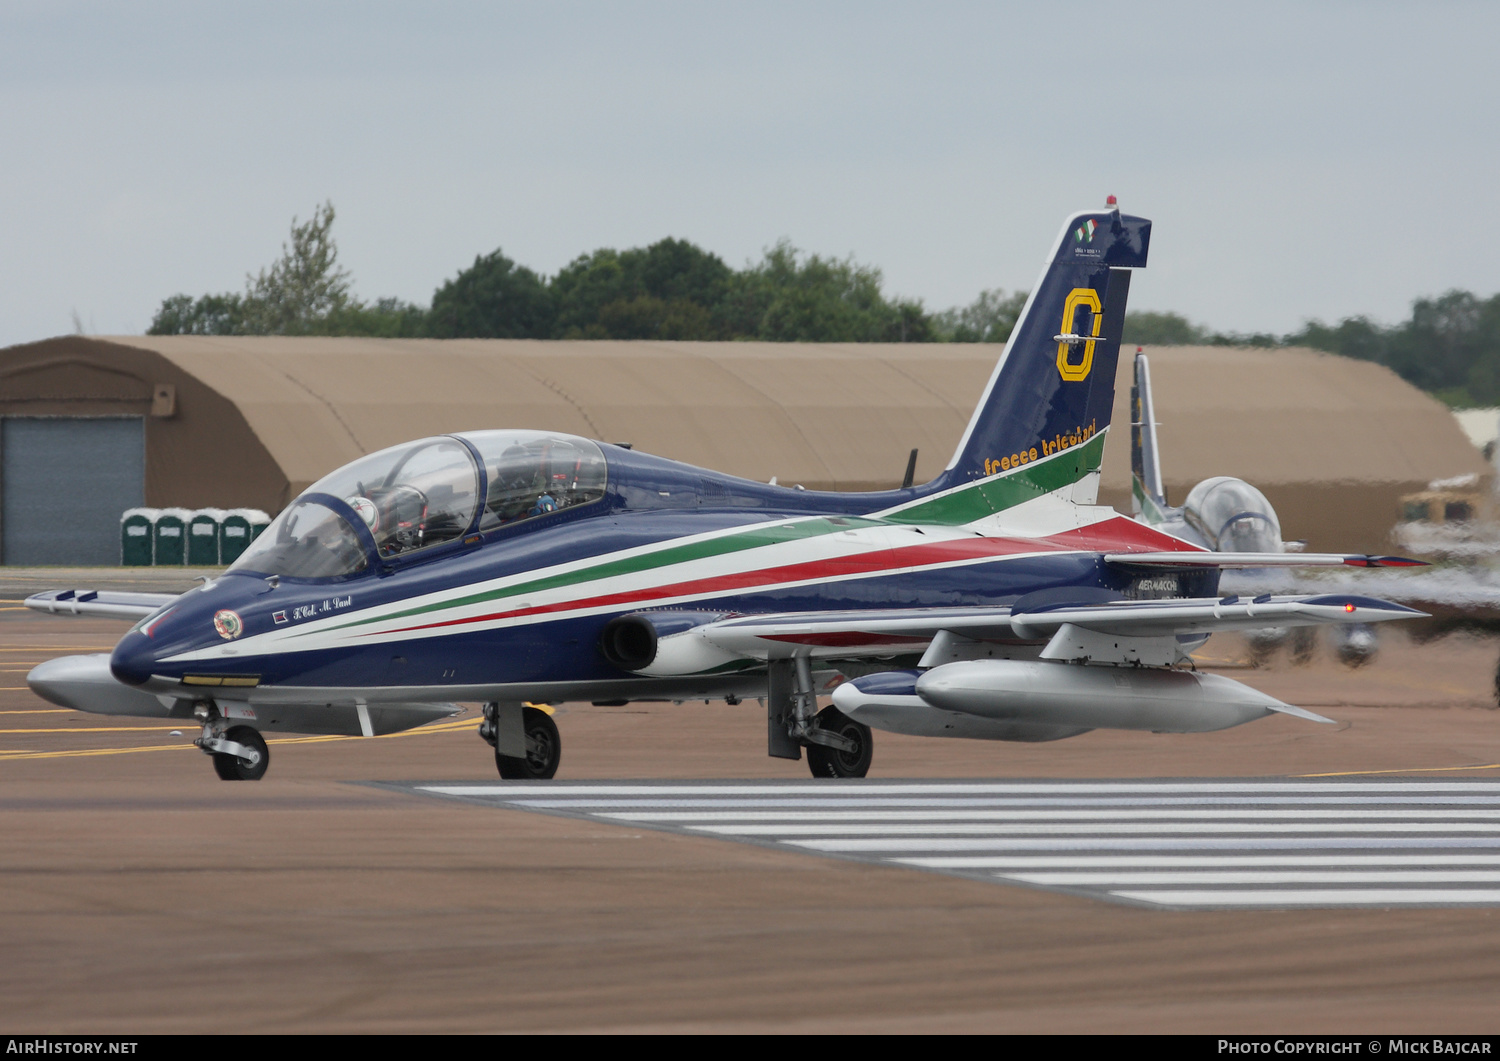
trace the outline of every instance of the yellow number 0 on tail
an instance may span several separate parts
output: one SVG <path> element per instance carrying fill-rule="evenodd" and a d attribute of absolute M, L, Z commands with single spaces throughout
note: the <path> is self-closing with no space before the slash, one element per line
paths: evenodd
<path fill-rule="evenodd" d="M 1101 304 L 1098 294 L 1091 288 L 1074 288 L 1065 299 L 1060 332 L 1065 335 L 1074 334 L 1075 320 L 1079 308 L 1086 307 L 1091 310 L 1092 320 L 1091 336 L 1098 337 L 1102 321 Z M 1073 343 L 1059 342 L 1057 350 L 1057 366 L 1061 378 L 1066 381 L 1081 381 L 1088 377 L 1091 370 L 1095 344 L 1094 338 L 1083 343 L 1083 357 L 1078 365 L 1071 364 L 1069 359 Z"/>

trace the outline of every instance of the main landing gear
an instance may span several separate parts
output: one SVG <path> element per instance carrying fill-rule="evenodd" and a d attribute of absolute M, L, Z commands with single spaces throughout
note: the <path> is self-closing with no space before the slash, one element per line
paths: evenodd
<path fill-rule="evenodd" d="M 837 746 L 820 743 L 809 743 L 806 747 L 809 767 L 814 778 L 862 778 L 866 776 L 872 762 L 873 742 L 870 728 L 849 718 L 833 706 L 827 706 L 815 716 L 816 732 L 821 736 L 835 736 L 843 739 Z"/>
<path fill-rule="evenodd" d="M 810 661 L 806 656 L 770 662 L 767 705 L 768 721 L 768 755 L 800 760 L 803 746 L 807 749 L 809 768 L 814 778 L 861 778 L 867 775 L 872 762 L 873 738 L 870 728 L 850 718 L 830 705 L 818 712 Z"/>
<path fill-rule="evenodd" d="M 200 708 L 203 725 L 202 735 L 193 742 L 212 758 L 215 772 L 221 780 L 260 780 L 268 768 L 270 755 L 266 741 L 255 728 L 244 725 L 233 725 L 213 710 Z"/>
<path fill-rule="evenodd" d="M 512 780 L 546 780 L 554 777 L 560 763 L 561 751 L 560 735 L 555 723 L 546 711 L 517 702 L 493 702 L 484 704 L 479 736 L 495 748 L 496 766 L 501 778 Z"/>

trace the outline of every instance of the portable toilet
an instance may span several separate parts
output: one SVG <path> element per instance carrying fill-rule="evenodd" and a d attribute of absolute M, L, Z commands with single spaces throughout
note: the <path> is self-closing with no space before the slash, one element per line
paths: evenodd
<path fill-rule="evenodd" d="M 160 511 L 154 526 L 154 556 L 155 566 L 182 566 L 185 562 L 186 552 L 185 543 L 187 526 L 192 512 L 181 508 L 165 508 Z"/>
<path fill-rule="evenodd" d="M 159 514 L 158 509 L 137 507 L 126 510 L 121 516 L 121 566 L 151 566 L 154 560 L 154 524 Z"/>
<path fill-rule="evenodd" d="M 220 551 L 221 525 L 225 514 L 223 510 L 212 508 L 194 510 L 189 520 L 187 530 L 187 564 L 194 566 L 217 566 L 220 562 Z"/>
<path fill-rule="evenodd" d="M 220 540 L 220 563 L 227 565 L 233 563 L 245 550 L 251 541 L 253 532 L 251 519 L 245 514 L 256 510 L 232 509 L 224 513 L 221 521 Z"/>
<path fill-rule="evenodd" d="M 240 511 L 245 513 L 250 522 L 251 528 L 251 541 L 255 540 L 268 528 L 271 518 L 268 514 L 261 510 L 255 509 L 244 509 Z"/>

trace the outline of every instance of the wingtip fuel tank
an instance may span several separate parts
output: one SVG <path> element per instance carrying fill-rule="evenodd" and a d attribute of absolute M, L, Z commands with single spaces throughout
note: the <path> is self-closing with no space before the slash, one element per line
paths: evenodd
<path fill-rule="evenodd" d="M 1277 713 L 1289 713 L 1313 720 L 1327 721 L 1225 677 L 1203 672 L 1147 667 L 1081 665 L 1038 660 L 989 660 L 958 661 L 920 672 L 872 675 L 845 683 L 834 694 L 835 705 L 847 715 L 878 728 L 931 736 L 977 736 L 976 730 L 994 733 L 989 739 L 1012 740 L 1056 739 L 1098 728 L 1180 733 L 1222 730 Z M 1018 735 L 1006 737 L 1005 726 Z"/>

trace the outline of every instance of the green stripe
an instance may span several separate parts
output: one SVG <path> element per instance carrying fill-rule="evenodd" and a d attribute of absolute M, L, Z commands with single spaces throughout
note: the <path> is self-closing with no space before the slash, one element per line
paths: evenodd
<path fill-rule="evenodd" d="M 980 481 L 960 490 L 925 501 L 885 516 L 889 522 L 958 525 L 963 525 L 1000 512 L 1073 484 L 1100 467 L 1106 432 L 1100 432 L 1084 443 L 1015 470 L 1004 476 Z"/>
<path fill-rule="evenodd" d="M 1100 467 L 1106 432 L 1100 432 L 1088 441 L 994 479 L 985 480 L 889 514 L 880 521 L 855 517 L 801 518 L 791 523 L 769 522 L 735 533 L 584 567 L 498 589 L 490 590 L 349 622 L 315 632 L 321 634 L 535 593 L 741 551 L 820 537 L 838 531 L 874 526 L 882 523 L 964 525 L 1068 486 Z"/>
<path fill-rule="evenodd" d="M 1146 490 L 1138 477 L 1132 476 L 1132 493 L 1140 508 L 1141 512 L 1146 518 L 1149 524 L 1154 526 L 1164 521 L 1165 516 L 1157 502 Z"/>
<path fill-rule="evenodd" d="M 666 548 L 653 552 L 602 563 L 509 586 L 350 622 L 318 631 L 323 633 L 513 597 L 688 562 L 694 560 L 823 536 L 834 532 L 879 525 L 879 521 L 850 517 L 835 517 L 837 523 L 828 518 L 804 519 L 794 523 L 765 523 L 735 534 Z"/>

